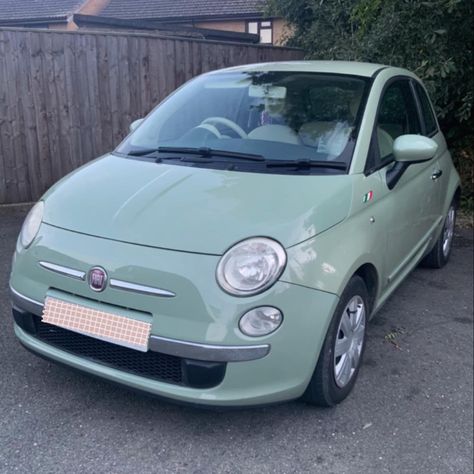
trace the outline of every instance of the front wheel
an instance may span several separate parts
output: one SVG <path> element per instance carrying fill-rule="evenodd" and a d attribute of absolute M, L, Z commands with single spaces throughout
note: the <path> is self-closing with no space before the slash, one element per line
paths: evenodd
<path fill-rule="evenodd" d="M 450 206 L 444 222 L 443 229 L 440 236 L 432 250 L 424 258 L 420 264 L 425 267 L 439 269 L 446 265 L 450 257 L 454 235 L 456 216 L 456 204 L 454 200 Z"/>
<path fill-rule="evenodd" d="M 341 297 L 331 322 L 314 372 L 310 382 L 303 396 L 304 400 L 313 404 L 326 407 L 333 406 L 346 398 L 354 386 L 360 367 L 366 339 L 366 329 L 368 318 L 368 292 L 364 281 L 358 276 L 354 276 L 350 280 Z"/>

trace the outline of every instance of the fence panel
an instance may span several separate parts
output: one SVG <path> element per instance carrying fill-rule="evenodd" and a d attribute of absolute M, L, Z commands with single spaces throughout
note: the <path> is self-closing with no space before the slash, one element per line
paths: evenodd
<path fill-rule="evenodd" d="M 45 190 L 64 175 L 86 162 L 114 148 L 126 134 L 130 123 L 137 118 L 141 117 L 179 85 L 196 75 L 212 69 L 261 61 L 273 61 L 302 59 L 302 51 L 288 48 L 204 41 L 166 37 L 142 33 L 92 32 L 88 31 L 66 32 L 44 30 L 0 28 L 0 204 L 32 201 L 38 199 Z"/>

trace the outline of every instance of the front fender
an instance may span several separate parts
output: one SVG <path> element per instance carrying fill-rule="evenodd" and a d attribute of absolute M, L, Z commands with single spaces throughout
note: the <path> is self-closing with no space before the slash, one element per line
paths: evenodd
<path fill-rule="evenodd" d="M 335 294 L 340 296 L 350 279 L 362 265 L 371 264 L 377 272 L 377 279 L 380 279 L 380 270 L 383 265 L 382 257 L 385 247 L 384 231 L 377 222 L 369 223 L 370 217 L 363 212 L 346 220 L 325 232 L 296 246 L 287 249 L 288 257 L 288 263 L 281 280 Z M 380 284 L 377 289 L 380 291 Z"/>
<path fill-rule="evenodd" d="M 372 296 L 377 300 L 383 286 L 383 275 L 384 259 L 387 243 L 387 236 L 383 216 L 387 212 L 383 197 L 386 192 L 386 182 L 380 173 L 374 173 L 367 177 L 362 174 L 353 176 L 353 181 L 350 211 L 348 217 L 343 221 L 310 239 L 287 249 L 288 257 L 288 263 L 281 280 L 331 293 L 340 296 L 350 279 L 362 265 L 369 264 L 375 268 L 378 282 L 376 292 Z M 364 198 L 370 190 L 372 196 L 368 199 Z"/>

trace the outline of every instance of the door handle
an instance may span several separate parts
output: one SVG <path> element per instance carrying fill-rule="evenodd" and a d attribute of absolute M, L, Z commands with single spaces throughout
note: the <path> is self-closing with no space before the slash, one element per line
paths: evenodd
<path fill-rule="evenodd" d="M 432 173 L 431 178 L 434 181 L 440 178 L 443 173 L 442 170 L 436 170 Z"/>

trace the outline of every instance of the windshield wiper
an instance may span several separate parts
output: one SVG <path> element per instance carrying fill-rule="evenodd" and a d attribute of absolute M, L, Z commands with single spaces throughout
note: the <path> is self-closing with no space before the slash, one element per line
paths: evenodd
<path fill-rule="evenodd" d="M 347 165 L 345 162 L 337 161 L 317 161 L 308 159 L 306 160 L 267 160 L 267 167 L 280 168 L 278 167 L 287 168 L 308 169 L 315 168 L 326 168 L 343 170 L 347 170 Z"/>
<path fill-rule="evenodd" d="M 166 156 L 164 157 L 157 157 L 155 160 L 156 163 L 160 163 L 166 161 L 176 161 L 194 163 L 211 163 L 215 161 L 213 159 L 201 156 Z"/>
<path fill-rule="evenodd" d="M 218 156 L 236 158 L 253 161 L 266 161 L 262 155 L 224 150 L 215 149 L 207 147 L 201 147 L 197 148 L 189 147 L 163 147 L 165 146 L 157 148 L 159 152 L 168 153 L 174 153 L 195 154 L 200 155 L 205 157 Z"/>
<path fill-rule="evenodd" d="M 159 151 L 155 148 L 144 148 L 146 149 L 142 149 L 129 151 L 126 155 L 134 157 L 139 157 L 153 154 L 158 152 Z"/>
<path fill-rule="evenodd" d="M 159 153 L 172 153 L 188 155 L 198 155 L 195 157 L 157 157 L 156 161 L 159 162 L 167 160 L 173 160 L 187 162 L 212 162 L 211 157 L 213 156 L 226 157 L 265 163 L 266 167 L 271 168 L 295 168 L 301 170 L 315 168 L 325 168 L 343 170 L 347 170 L 347 163 L 339 161 L 320 161 L 307 159 L 297 160 L 285 160 L 265 159 L 262 155 L 231 151 L 214 149 L 206 147 L 172 147 L 162 146 L 162 147 L 139 150 L 135 150 L 128 153 L 129 156 L 142 156 L 151 155 Z"/>
<path fill-rule="evenodd" d="M 206 147 L 192 148 L 194 147 L 167 147 L 163 146 L 155 149 L 147 149 L 132 151 L 127 154 L 130 156 L 144 156 L 156 153 L 170 153 L 187 154 L 198 155 L 204 157 L 216 156 L 234 158 L 252 161 L 265 161 L 264 157 L 258 154 L 254 154 L 214 149 Z"/>

